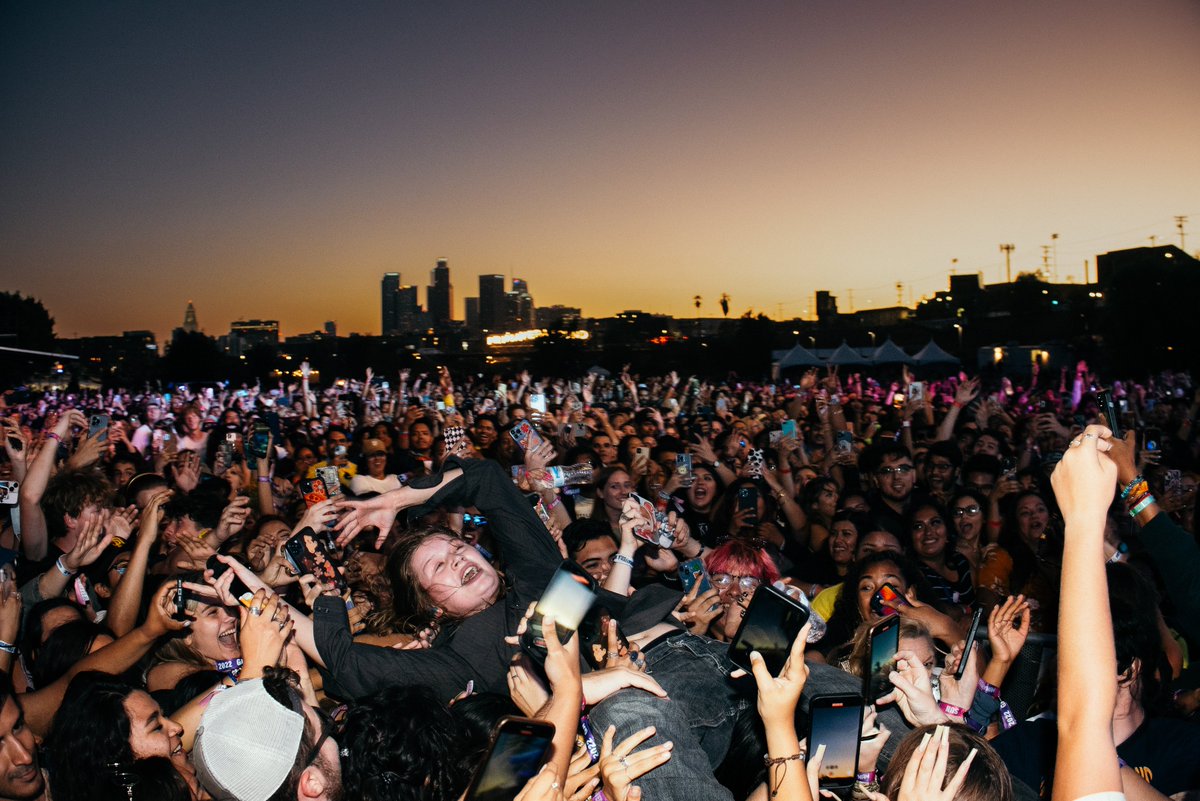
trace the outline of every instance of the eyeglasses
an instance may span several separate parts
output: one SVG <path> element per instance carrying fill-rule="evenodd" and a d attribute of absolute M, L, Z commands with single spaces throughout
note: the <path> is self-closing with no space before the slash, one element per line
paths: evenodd
<path fill-rule="evenodd" d="M 953 509 L 952 515 L 957 518 L 967 515 L 973 516 L 981 513 L 981 507 L 977 504 L 972 504 L 965 507 L 958 507 Z"/>
<path fill-rule="evenodd" d="M 913 472 L 916 469 L 911 465 L 898 465 L 900 466 L 888 467 L 881 467 L 876 470 L 877 474 L 885 476 L 894 475 L 906 476 Z"/>
<path fill-rule="evenodd" d="M 940 528 L 944 526 L 944 521 L 939 517 L 935 517 L 923 522 L 919 521 L 912 524 L 911 529 L 913 533 L 922 533 L 929 529 Z"/>
<path fill-rule="evenodd" d="M 475 515 L 464 513 L 463 516 L 463 522 L 465 526 L 478 527 L 486 526 L 487 522 L 485 517 L 481 515 Z"/>
<path fill-rule="evenodd" d="M 305 763 L 306 768 L 315 762 L 326 740 L 340 735 L 344 727 L 345 717 L 348 707 L 344 705 L 335 709 L 333 713 L 329 713 L 320 708 L 313 707 L 320 722 L 321 732 L 314 744 Z"/>
<path fill-rule="evenodd" d="M 746 592 L 750 592 L 756 589 L 761 583 L 761 579 L 751 576 L 735 576 L 725 573 L 718 573 L 711 576 L 711 583 L 716 587 L 722 590 L 729 588 L 736 580 L 739 590 Z"/>

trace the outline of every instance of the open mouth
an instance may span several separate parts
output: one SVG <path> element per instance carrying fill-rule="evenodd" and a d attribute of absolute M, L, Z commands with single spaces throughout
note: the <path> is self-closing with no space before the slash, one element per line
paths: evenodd
<path fill-rule="evenodd" d="M 219 633 L 217 638 L 220 645 L 225 648 L 236 649 L 238 645 L 236 626 Z"/>
<path fill-rule="evenodd" d="M 181 741 L 171 752 L 172 757 L 179 755 L 183 752 L 183 747 Z"/>
<path fill-rule="evenodd" d="M 481 571 L 478 567 L 470 564 L 463 572 L 461 579 L 461 584 L 465 585 L 477 578 Z"/>

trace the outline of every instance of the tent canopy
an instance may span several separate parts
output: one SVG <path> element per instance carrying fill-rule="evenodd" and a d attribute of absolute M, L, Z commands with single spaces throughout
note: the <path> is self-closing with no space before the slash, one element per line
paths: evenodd
<path fill-rule="evenodd" d="M 830 354 L 827 360 L 828 364 L 843 366 L 868 366 L 873 363 L 860 355 L 858 351 L 852 348 L 843 340 L 842 344 Z"/>
<path fill-rule="evenodd" d="M 956 365 L 960 363 L 960 360 L 947 352 L 939 346 L 931 339 L 929 343 L 916 354 L 912 358 L 913 363 L 920 366 L 927 366 L 943 364 L 948 365 Z"/>
<path fill-rule="evenodd" d="M 877 348 L 873 355 L 872 361 L 877 365 L 906 364 L 912 364 L 912 359 L 898 346 L 889 337 L 884 343 Z"/>
<path fill-rule="evenodd" d="M 818 367 L 825 363 L 808 350 L 798 344 L 781 357 L 778 364 L 781 369 L 800 367 Z"/>

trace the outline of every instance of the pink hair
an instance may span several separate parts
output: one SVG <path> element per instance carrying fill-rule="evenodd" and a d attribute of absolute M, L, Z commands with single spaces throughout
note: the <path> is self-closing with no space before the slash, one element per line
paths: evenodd
<path fill-rule="evenodd" d="M 780 578 L 780 573 L 774 562 L 763 549 L 757 548 L 741 540 L 730 539 L 709 553 L 705 560 L 705 565 L 710 575 L 720 573 L 741 576 L 751 576 L 767 583 L 772 583 Z"/>

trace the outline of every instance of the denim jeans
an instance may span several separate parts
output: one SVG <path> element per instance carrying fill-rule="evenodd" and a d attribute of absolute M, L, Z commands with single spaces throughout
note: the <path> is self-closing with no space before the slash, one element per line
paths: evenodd
<path fill-rule="evenodd" d="M 732 794 L 713 778 L 713 771 L 728 751 L 734 719 L 750 702 L 733 687 L 727 676 L 736 667 L 726 658 L 727 644 L 687 633 L 680 633 L 659 644 L 646 654 L 646 672 L 658 681 L 667 693 L 668 699 L 662 699 L 640 690 L 624 689 L 601 702 L 588 714 L 598 738 L 611 725 L 616 727 L 615 744 L 646 726 L 654 726 L 657 731 L 636 750 L 671 741 L 673 746 L 669 762 L 632 782 L 642 787 L 645 797 L 654 801 L 732 801 Z"/>
<path fill-rule="evenodd" d="M 735 667 L 726 657 L 728 644 L 681 632 L 646 653 L 647 673 L 653 676 L 669 695 L 667 701 L 639 690 L 625 689 L 600 702 L 589 714 L 597 737 L 601 737 L 609 725 L 616 726 L 615 743 L 650 725 L 657 731 L 637 749 L 673 742 L 671 760 L 632 783 L 642 786 L 645 798 L 657 801 L 731 801 L 733 795 L 712 776 L 729 749 L 735 717 L 753 703 L 753 680 L 750 676 L 734 682 L 727 677 Z M 832 666 L 812 663 L 800 706 L 807 709 L 809 698 L 820 694 L 861 692 L 862 680 Z M 880 769 L 885 766 L 900 739 L 910 728 L 892 704 L 880 710 L 880 721 L 893 732 L 880 759 Z"/>

